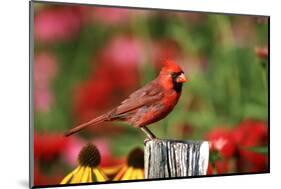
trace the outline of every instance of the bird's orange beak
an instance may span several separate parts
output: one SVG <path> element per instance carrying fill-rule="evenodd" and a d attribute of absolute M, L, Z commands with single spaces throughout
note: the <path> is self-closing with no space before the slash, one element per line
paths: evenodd
<path fill-rule="evenodd" d="M 188 81 L 183 73 L 182 73 L 177 77 L 176 81 L 179 83 L 183 83 Z"/>

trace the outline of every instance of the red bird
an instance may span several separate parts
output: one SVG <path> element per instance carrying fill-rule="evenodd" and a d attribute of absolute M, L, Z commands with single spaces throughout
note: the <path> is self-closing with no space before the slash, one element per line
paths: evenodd
<path fill-rule="evenodd" d="M 146 126 L 150 124 L 158 121 L 162 119 L 168 115 L 172 110 L 177 103 L 182 91 L 182 85 L 186 80 L 184 73 L 180 67 L 171 60 L 167 60 L 164 66 L 161 70 L 157 78 L 131 94 L 128 98 L 122 101 L 120 105 L 104 114 L 78 126 L 68 131 L 65 135 L 68 136 L 73 134 L 77 132 L 86 127 L 96 125 L 106 121 L 113 121 L 115 120 L 124 121 L 132 125 L 137 128 L 140 128 L 148 137 L 150 139 L 156 138 L 155 136 Z"/>

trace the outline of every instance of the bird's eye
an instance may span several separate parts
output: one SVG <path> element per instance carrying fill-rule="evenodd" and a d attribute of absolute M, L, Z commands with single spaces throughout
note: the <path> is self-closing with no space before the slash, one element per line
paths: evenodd
<path fill-rule="evenodd" d="M 176 79 L 178 76 L 178 74 L 176 73 L 172 73 L 170 74 L 173 79 Z"/>
<path fill-rule="evenodd" d="M 175 79 L 184 72 L 173 72 L 171 73 L 170 74 L 173 79 Z"/>

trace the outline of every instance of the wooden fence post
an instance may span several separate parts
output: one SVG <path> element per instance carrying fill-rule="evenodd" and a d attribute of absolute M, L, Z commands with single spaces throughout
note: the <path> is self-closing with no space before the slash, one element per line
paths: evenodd
<path fill-rule="evenodd" d="M 163 140 L 155 139 L 149 141 L 145 143 L 144 157 L 145 171 L 145 179 L 161 178 L 184 177 L 189 176 L 193 176 L 206 175 L 207 171 L 209 156 L 209 145 L 207 141 L 187 141 L 167 140 Z"/>

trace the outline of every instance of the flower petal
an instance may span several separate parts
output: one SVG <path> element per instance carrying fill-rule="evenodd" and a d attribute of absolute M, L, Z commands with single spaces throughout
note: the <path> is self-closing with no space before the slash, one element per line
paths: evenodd
<path fill-rule="evenodd" d="M 76 169 L 71 172 L 65 177 L 64 178 L 60 183 L 61 184 L 68 184 L 68 183 L 72 178 L 75 173 L 80 169 L 80 167 L 79 165 Z"/>
<path fill-rule="evenodd" d="M 124 174 L 128 168 L 126 164 L 118 173 L 114 178 L 113 181 L 117 181 L 121 179 L 121 178 Z"/>
<path fill-rule="evenodd" d="M 91 171 L 91 168 L 89 167 L 85 167 L 85 170 L 81 179 L 81 183 L 85 183 L 89 182 L 89 175 Z"/>
<path fill-rule="evenodd" d="M 78 172 L 75 174 L 74 175 L 70 183 L 72 184 L 79 183 L 80 183 L 81 180 L 85 169 L 85 167 L 81 166 Z"/>
<path fill-rule="evenodd" d="M 120 179 L 123 180 L 130 180 L 132 175 L 133 169 L 133 167 L 129 167 L 122 178 Z"/>

